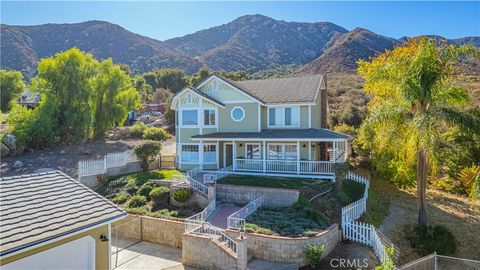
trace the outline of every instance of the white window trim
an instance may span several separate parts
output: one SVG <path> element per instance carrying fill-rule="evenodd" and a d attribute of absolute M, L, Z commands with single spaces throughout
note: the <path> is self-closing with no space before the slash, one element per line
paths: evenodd
<path fill-rule="evenodd" d="M 300 114 L 301 116 L 301 107 L 299 106 L 268 106 L 267 109 L 267 127 L 270 128 L 296 128 L 300 127 L 301 123 L 300 124 L 301 119 Z M 295 125 L 285 125 L 285 109 L 287 108 L 297 108 L 298 110 L 297 123 L 299 124 Z M 283 109 L 282 125 L 270 125 L 270 109 Z"/>
<path fill-rule="evenodd" d="M 285 157 L 285 151 L 286 146 L 294 146 L 298 148 L 298 147 L 296 143 L 267 143 L 267 146 L 266 151 L 267 149 L 266 158 L 268 160 L 286 160 Z M 270 145 L 281 145 L 282 156 L 284 157 L 283 159 L 269 159 L 269 153 L 268 155 Z M 294 161 L 299 159 L 299 157 L 298 155 L 295 160 L 288 160 L 290 161 Z M 299 149 L 297 149 L 296 153 L 298 154 Z"/>
<path fill-rule="evenodd" d="M 180 153 L 180 163 L 183 164 L 200 164 L 200 152 L 201 154 L 200 148 L 200 144 L 196 143 L 183 143 L 179 145 L 180 152 L 183 152 L 183 149 L 182 149 L 184 145 L 193 145 L 198 146 L 198 153 L 199 157 L 198 162 L 188 161 L 184 161 L 182 158 L 182 153 Z"/>
<path fill-rule="evenodd" d="M 235 108 L 234 106 L 230 112 L 231 116 L 231 119 L 236 122 L 240 122 L 244 120 L 245 116 L 245 109 L 244 111 L 243 107 L 239 106 L 235 106 Z M 233 113 L 235 109 L 239 109 L 241 110 L 243 115 L 242 116 L 240 119 L 236 119 L 233 117 Z"/>
<path fill-rule="evenodd" d="M 215 157 L 216 155 L 215 161 L 211 162 L 205 162 L 205 159 L 203 163 L 204 164 L 217 164 L 218 162 L 218 144 L 216 143 L 204 143 L 202 147 L 208 146 L 212 145 L 215 146 Z M 202 152 L 204 156 L 205 152 L 205 151 L 203 150 Z"/>
<path fill-rule="evenodd" d="M 212 107 L 184 107 L 186 108 L 181 108 L 179 109 L 178 120 L 178 126 L 176 127 L 183 128 L 217 128 L 219 119 L 218 118 L 218 108 Z M 183 125 L 183 111 L 185 110 L 196 110 L 197 112 L 197 125 Z M 204 110 L 214 110 L 215 114 L 215 125 L 204 125 Z"/>
<path fill-rule="evenodd" d="M 258 160 L 262 160 L 262 150 L 261 143 L 246 143 L 244 149 L 244 155 L 245 159 L 247 159 L 248 145 L 254 145 L 259 147 L 260 153 L 260 157 L 257 159 L 253 158 L 253 159 Z"/>

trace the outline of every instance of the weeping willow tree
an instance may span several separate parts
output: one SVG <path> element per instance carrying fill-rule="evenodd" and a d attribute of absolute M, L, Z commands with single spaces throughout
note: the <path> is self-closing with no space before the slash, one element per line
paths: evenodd
<path fill-rule="evenodd" d="M 368 105 L 369 114 L 361 127 L 359 142 L 370 151 L 372 165 L 380 177 L 392 180 L 402 187 L 409 186 L 416 184 L 417 188 L 418 220 L 419 225 L 427 226 L 426 201 L 425 195 L 428 175 L 437 170 L 438 161 L 435 154 L 435 147 L 442 134 L 454 126 L 466 132 L 480 132 L 480 121 L 463 111 L 462 107 L 471 102 L 468 93 L 463 89 L 452 85 L 452 77 L 455 63 L 459 57 L 468 54 L 478 55 L 478 50 L 469 46 L 458 47 L 443 45 L 437 46 L 435 42 L 426 38 L 412 39 L 404 45 L 387 52 L 370 61 L 360 61 L 358 71 L 365 79 L 365 91 L 373 97 Z"/>

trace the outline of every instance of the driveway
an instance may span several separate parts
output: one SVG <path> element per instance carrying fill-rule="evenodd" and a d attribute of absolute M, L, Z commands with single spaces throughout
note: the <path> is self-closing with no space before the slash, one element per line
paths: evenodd
<path fill-rule="evenodd" d="M 195 268 L 185 266 L 181 263 L 182 253 L 181 249 L 178 249 L 162 245 L 154 244 L 146 242 L 140 242 L 118 252 L 118 258 L 116 254 L 112 254 L 112 269 L 122 270 L 133 269 L 143 269 L 154 270 L 166 269 L 173 270 L 194 270 Z M 115 249 L 112 245 L 112 250 L 116 250 Z"/>

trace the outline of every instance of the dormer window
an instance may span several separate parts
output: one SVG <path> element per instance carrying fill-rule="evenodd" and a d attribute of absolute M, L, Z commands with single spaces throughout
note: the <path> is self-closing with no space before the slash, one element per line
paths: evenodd
<path fill-rule="evenodd" d="M 268 113 L 268 127 L 300 127 L 300 120 L 299 107 L 275 107 L 273 108 L 269 108 Z"/>

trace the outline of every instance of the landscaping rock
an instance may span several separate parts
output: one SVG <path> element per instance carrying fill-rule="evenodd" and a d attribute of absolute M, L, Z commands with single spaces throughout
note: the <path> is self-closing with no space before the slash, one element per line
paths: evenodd
<path fill-rule="evenodd" d="M 59 153 L 62 155 L 66 153 L 64 150 L 61 150 Z"/>
<path fill-rule="evenodd" d="M 12 152 L 11 151 L 5 144 L 1 143 L 0 142 L 0 146 L 1 150 L 0 148 L 1 153 L 1 157 L 3 157 L 8 155 Z"/>
<path fill-rule="evenodd" d="M 17 160 L 17 161 L 14 162 L 12 166 L 12 168 L 18 169 L 19 168 L 23 167 L 23 165 L 24 165 L 22 161 Z"/>

